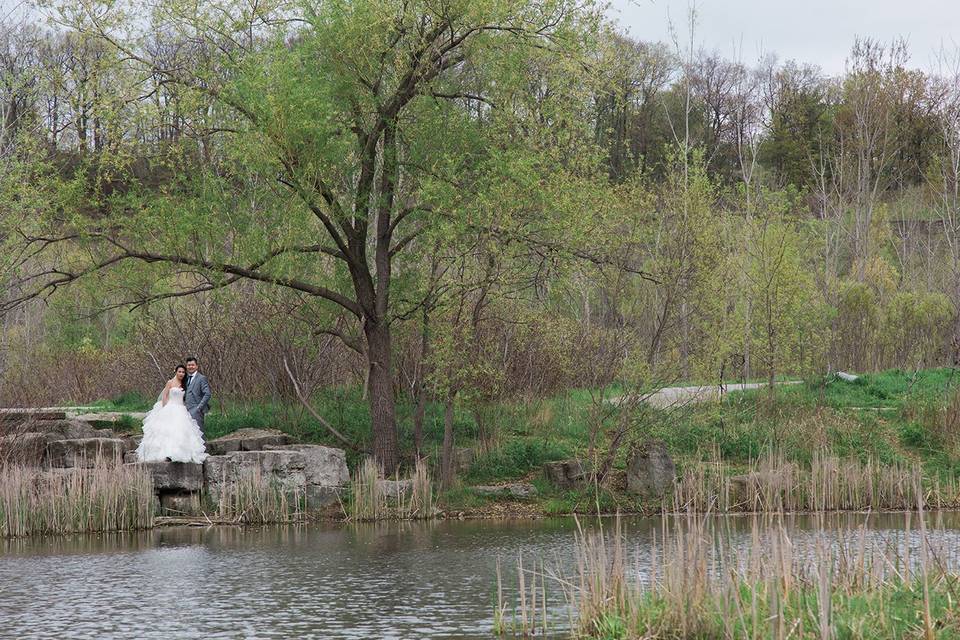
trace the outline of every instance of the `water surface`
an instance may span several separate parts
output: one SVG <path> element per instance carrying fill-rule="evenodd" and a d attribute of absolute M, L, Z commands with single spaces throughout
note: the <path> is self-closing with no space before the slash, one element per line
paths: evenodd
<path fill-rule="evenodd" d="M 577 525 L 571 518 L 527 521 L 449 521 L 363 525 L 302 525 L 259 527 L 164 528 L 146 532 L 0 541 L 0 637 L 19 638 L 491 638 L 496 594 L 496 566 L 501 558 L 506 582 L 514 581 L 516 559 L 522 554 L 525 564 L 570 565 Z M 828 519 L 828 535 L 850 536 L 850 529 L 865 523 L 868 537 L 919 550 L 918 531 L 905 532 L 903 514 L 846 514 Z M 643 573 L 655 538 L 659 539 L 662 523 L 658 517 L 622 520 L 634 566 Z M 946 512 L 931 516 L 930 523 L 944 549 L 960 549 L 960 515 Z M 785 521 L 798 553 L 813 548 L 815 520 L 796 516 Z M 750 517 L 720 517 L 713 523 L 738 545 L 750 545 Z M 564 619 L 559 592 L 551 594 L 551 607 Z"/>

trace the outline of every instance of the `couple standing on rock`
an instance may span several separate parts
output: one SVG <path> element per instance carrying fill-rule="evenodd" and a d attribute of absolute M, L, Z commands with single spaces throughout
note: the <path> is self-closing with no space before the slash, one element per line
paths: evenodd
<path fill-rule="evenodd" d="M 203 436 L 204 418 L 209 409 L 209 404 L 212 394 L 208 380 L 199 370 L 196 358 L 189 357 L 184 365 L 177 365 L 174 376 L 166 384 L 158 400 L 143 421 L 143 438 L 136 451 L 138 460 L 145 462 L 164 461 L 200 463 L 207 457 Z"/>

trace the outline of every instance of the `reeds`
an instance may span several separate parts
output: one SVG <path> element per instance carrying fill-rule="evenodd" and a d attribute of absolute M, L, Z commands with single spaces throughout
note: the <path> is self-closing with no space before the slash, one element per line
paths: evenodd
<path fill-rule="evenodd" d="M 432 517 L 437 513 L 428 465 L 422 460 L 418 460 L 411 477 L 403 480 L 398 477 L 389 483 L 382 482 L 382 475 L 379 465 L 371 458 L 367 458 L 360 465 L 354 475 L 352 482 L 352 499 L 349 506 L 350 519 L 361 521 L 371 521 L 391 519 L 423 519 Z"/>
<path fill-rule="evenodd" d="M 690 465 L 676 483 L 672 504 L 663 506 L 675 512 L 692 511 L 737 512 L 777 512 L 859 510 L 915 510 L 920 502 L 931 508 L 950 508 L 960 505 L 960 489 L 955 478 L 944 480 L 937 478 L 925 484 L 921 467 L 917 464 L 879 464 L 874 461 L 841 458 L 824 451 L 817 451 L 814 455 L 809 468 L 804 468 L 779 454 L 770 452 L 753 464 L 750 471 L 741 475 L 732 475 L 729 466 L 716 456 L 711 461 Z"/>
<path fill-rule="evenodd" d="M 225 483 L 220 493 L 218 504 L 219 519 L 248 524 L 259 524 L 285 522 L 291 521 L 303 516 L 305 497 L 302 490 L 298 485 L 284 486 L 275 479 L 264 476 L 260 468 L 244 469 L 235 482 Z"/>
<path fill-rule="evenodd" d="M 747 545 L 735 544 L 723 527 L 724 519 L 692 513 L 664 519 L 660 533 L 647 552 L 631 563 L 619 520 L 612 531 L 579 529 L 573 569 L 531 570 L 520 558 L 517 563 L 518 586 L 509 600 L 505 597 L 502 577 L 498 571 L 496 629 L 499 634 L 525 637 L 546 631 L 550 625 L 565 626 L 570 636 L 585 638 L 649 638 L 810 639 L 829 640 L 846 637 L 933 637 L 937 626 L 960 632 L 954 609 L 959 581 L 944 549 L 935 549 L 921 516 L 919 557 L 908 554 L 912 513 L 904 514 L 906 530 L 902 539 L 893 542 L 866 536 L 865 527 L 827 531 L 827 517 L 821 514 L 813 548 L 798 552 L 783 522 L 783 513 L 753 517 Z M 539 578 L 541 594 L 551 584 L 563 594 L 564 609 L 548 613 L 545 601 L 531 601 L 526 584 Z"/>
<path fill-rule="evenodd" d="M 365 458 L 357 469 L 352 480 L 351 488 L 352 492 L 352 500 L 350 506 L 350 516 L 357 520 L 382 520 L 387 511 L 387 499 L 382 490 L 382 486 L 379 482 L 381 474 L 379 466 L 373 458 Z"/>
<path fill-rule="evenodd" d="M 139 529 L 153 527 L 155 500 L 151 477 L 144 469 L 99 459 L 92 468 L 84 468 L 44 471 L 34 467 L 6 466 L 0 468 L 0 537 Z"/>

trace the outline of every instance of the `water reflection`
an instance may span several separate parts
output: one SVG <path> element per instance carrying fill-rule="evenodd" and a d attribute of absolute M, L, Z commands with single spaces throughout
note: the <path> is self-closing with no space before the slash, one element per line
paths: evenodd
<path fill-rule="evenodd" d="M 527 562 L 570 562 L 577 525 L 571 518 L 530 521 L 454 521 L 415 523 L 384 523 L 354 526 L 300 525 L 252 528 L 231 527 L 171 528 L 132 533 L 0 541 L 0 635 L 21 638 L 424 638 L 490 638 L 497 558 L 502 558 L 507 572 L 521 553 Z M 842 514 L 825 517 L 822 528 L 841 539 L 864 523 L 866 534 L 897 545 L 919 546 L 917 531 L 904 532 L 904 514 Z M 676 521 L 642 518 L 622 520 L 623 529 L 640 563 L 648 559 L 653 540 Z M 936 539 L 951 550 L 960 548 L 960 515 L 940 512 L 928 519 Z M 813 546 L 818 521 L 812 516 L 787 516 L 784 522 L 800 555 Z M 742 545 L 749 544 L 753 516 L 716 517 L 714 530 Z M 584 524 L 613 528 L 612 519 Z"/>

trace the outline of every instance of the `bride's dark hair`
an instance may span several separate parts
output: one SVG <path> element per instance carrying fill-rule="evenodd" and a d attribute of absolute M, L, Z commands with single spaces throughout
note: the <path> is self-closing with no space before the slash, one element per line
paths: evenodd
<path fill-rule="evenodd" d="M 183 379 L 180 380 L 180 382 L 181 388 L 185 390 L 186 371 L 186 367 L 182 364 L 178 364 L 175 368 L 175 374 L 181 369 L 183 369 L 185 374 Z"/>

